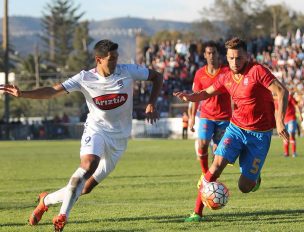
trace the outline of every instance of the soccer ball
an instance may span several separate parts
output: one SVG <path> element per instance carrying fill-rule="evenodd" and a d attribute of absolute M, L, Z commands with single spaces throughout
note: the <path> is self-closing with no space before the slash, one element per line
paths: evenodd
<path fill-rule="evenodd" d="M 205 183 L 202 189 L 201 190 L 201 198 L 204 205 L 213 210 L 221 209 L 222 208 L 227 204 L 229 196 L 229 191 L 227 187 L 223 184 L 219 182 L 208 182 L 210 183 Z"/>

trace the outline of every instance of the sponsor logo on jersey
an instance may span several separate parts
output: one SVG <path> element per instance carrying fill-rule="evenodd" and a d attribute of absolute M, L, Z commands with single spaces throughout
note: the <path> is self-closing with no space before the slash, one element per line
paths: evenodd
<path fill-rule="evenodd" d="M 128 97 L 128 95 L 126 94 L 108 94 L 100 96 L 93 98 L 93 100 L 97 107 L 102 110 L 109 110 L 114 109 L 122 105 L 127 101 Z"/>

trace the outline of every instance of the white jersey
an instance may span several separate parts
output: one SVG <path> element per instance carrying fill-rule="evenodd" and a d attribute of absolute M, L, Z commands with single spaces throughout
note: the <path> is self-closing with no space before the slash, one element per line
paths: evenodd
<path fill-rule="evenodd" d="M 118 64 L 113 74 L 107 77 L 103 77 L 97 73 L 96 68 L 88 71 L 83 71 L 63 82 L 62 85 L 68 92 L 78 91 L 82 92 L 85 97 L 89 112 L 86 122 L 93 128 L 95 128 L 109 134 L 112 138 L 124 138 L 129 137 L 132 127 L 133 95 L 133 84 L 134 80 L 148 80 L 149 71 L 147 68 L 133 64 Z"/>

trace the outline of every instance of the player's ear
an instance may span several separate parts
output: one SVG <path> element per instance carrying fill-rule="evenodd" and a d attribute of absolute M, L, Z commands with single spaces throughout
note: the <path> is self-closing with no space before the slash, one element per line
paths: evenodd
<path fill-rule="evenodd" d="M 99 56 L 95 56 L 95 60 L 96 64 L 101 63 L 101 59 L 103 59 Z"/>

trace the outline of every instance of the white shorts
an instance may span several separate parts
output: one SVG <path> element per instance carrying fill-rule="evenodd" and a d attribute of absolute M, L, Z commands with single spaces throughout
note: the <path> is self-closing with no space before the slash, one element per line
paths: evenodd
<path fill-rule="evenodd" d="M 93 175 L 94 179 L 99 183 L 114 170 L 116 164 L 122 155 L 125 151 L 127 147 L 127 143 L 128 139 L 126 138 L 112 138 L 108 136 L 102 131 L 96 131 L 95 129 L 91 128 L 86 124 L 82 137 L 81 141 L 80 156 L 90 154 L 96 155 L 100 157 L 100 161 L 98 166 L 96 170 Z"/>

